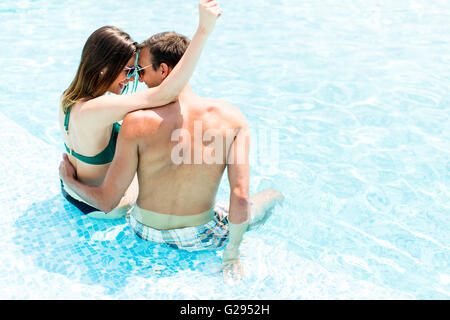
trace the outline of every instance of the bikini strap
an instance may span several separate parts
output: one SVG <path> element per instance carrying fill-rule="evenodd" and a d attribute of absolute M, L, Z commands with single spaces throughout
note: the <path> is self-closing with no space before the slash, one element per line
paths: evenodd
<path fill-rule="evenodd" d="M 67 135 L 68 133 L 69 119 L 70 115 L 71 105 L 67 110 L 65 116 L 64 125 L 66 133 Z"/>

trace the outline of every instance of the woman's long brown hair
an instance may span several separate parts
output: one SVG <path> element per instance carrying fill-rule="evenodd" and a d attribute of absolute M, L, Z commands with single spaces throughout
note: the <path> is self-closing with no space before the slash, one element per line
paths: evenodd
<path fill-rule="evenodd" d="M 104 26 L 95 31 L 88 39 L 83 49 L 80 64 L 74 79 L 70 85 L 64 92 L 60 103 L 65 114 L 68 108 L 82 99 L 91 99 L 105 94 L 110 85 L 114 82 L 129 60 L 136 53 L 137 45 L 128 34 L 116 27 L 110 26 Z"/>

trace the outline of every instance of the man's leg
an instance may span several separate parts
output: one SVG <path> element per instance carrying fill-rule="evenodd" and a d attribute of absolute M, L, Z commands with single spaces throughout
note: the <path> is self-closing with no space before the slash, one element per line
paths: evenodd
<path fill-rule="evenodd" d="M 276 190 L 272 189 L 266 189 L 250 197 L 251 209 L 251 216 L 247 230 L 251 230 L 256 228 L 263 224 L 268 218 L 271 215 L 276 204 L 282 204 L 284 200 L 284 197 L 282 193 Z"/>

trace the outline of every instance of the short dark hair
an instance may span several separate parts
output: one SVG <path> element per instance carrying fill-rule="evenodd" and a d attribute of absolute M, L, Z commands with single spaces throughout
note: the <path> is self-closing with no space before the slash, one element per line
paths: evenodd
<path fill-rule="evenodd" d="M 175 32 L 162 32 L 152 36 L 141 44 L 140 47 L 142 49 L 147 48 L 151 55 L 153 69 L 156 71 L 162 63 L 166 63 L 170 67 L 174 68 L 185 52 L 190 42 L 188 38 L 183 35 L 179 34 Z"/>

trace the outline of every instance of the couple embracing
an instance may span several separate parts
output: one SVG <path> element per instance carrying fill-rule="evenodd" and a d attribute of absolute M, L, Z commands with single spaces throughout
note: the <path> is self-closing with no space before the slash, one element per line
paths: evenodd
<path fill-rule="evenodd" d="M 142 239 L 165 244 L 175 248 L 189 250 L 216 250 L 224 247 L 223 258 L 224 277 L 230 272 L 236 276 L 243 275 L 239 249 L 244 233 L 264 223 L 276 204 L 284 199 L 282 194 L 274 190 L 265 190 L 249 197 L 249 153 L 250 137 L 249 124 L 239 109 L 222 101 L 196 95 L 188 83 L 207 40 L 222 12 L 216 0 L 201 0 L 199 4 L 199 25 L 192 40 L 174 32 L 158 33 L 140 44 L 134 42 L 128 34 L 117 28 L 106 26 L 95 31 L 88 39 L 83 49 L 80 64 L 74 79 L 62 96 L 59 121 L 66 151 L 60 166 L 61 188 L 63 196 L 85 214 L 94 218 L 115 219 L 125 215 L 132 230 Z M 217 204 L 215 200 L 219 185 L 226 168 L 231 191 L 229 204 Z M 138 81 L 145 83 L 148 88 L 135 92 Z M 132 94 L 121 94 L 131 89 Z"/>

